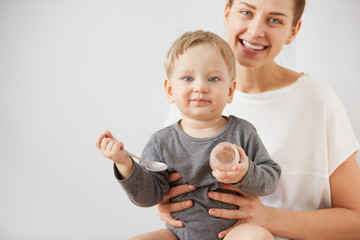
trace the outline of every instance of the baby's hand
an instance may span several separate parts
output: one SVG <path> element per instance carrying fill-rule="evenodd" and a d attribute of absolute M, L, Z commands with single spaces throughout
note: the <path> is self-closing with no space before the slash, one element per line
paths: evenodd
<path fill-rule="evenodd" d="M 246 174 L 249 168 L 249 160 L 247 156 L 242 148 L 238 146 L 236 146 L 239 152 L 240 160 L 239 164 L 235 165 L 232 170 L 227 171 L 219 170 L 214 170 L 212 173 L 215 178 L 219 181 L 228 184 L 236 183 L 241 181 Z"/>
<path fill-rule="evenodd" d="M 98 136 L 95 142 L 95 144 L 102 154 L 107 158 L 113 161 L 117 164 L 124 165 L 128 165 L 132 162 L 131 161 L 130 157 L 123 151 L 122 150 L 124 147 L 123 143 L 115 139 L 112 134 L 108 131 L 105 131 L 104 133 Z"/>

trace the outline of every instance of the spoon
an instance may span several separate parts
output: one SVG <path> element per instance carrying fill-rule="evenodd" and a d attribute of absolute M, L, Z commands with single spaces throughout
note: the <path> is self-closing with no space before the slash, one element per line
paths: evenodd
<path fill-rule="evenodd" d="M 123 151 L 128 154 L 128 155 L 133 157 L 139 160 L 144 163 L 145 167 L 150 171 L 157 172 L 166 170 L 168 168 L 166 164 L 161 162 L 153 161 L 147 162 L 144 160 L 131 153 L 124 149 L 121 150 Z"/>

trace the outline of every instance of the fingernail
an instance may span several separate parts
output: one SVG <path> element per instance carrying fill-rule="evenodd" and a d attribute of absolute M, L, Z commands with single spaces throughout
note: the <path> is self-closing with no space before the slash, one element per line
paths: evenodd
<path fill-rule="evenodd" d="M 188 207 L 191 206 L 191 201 L 187 201 L 184 203 L 186 204 L 184 205 Z"/>
<path fill-rule="evenodd" d="M 215 196 L 215 194 L 211 192 L 208 193 L 209 198 L 214 198 Z"/>
<path fill-rule="evenodd" d="M 188 185 L 189 190 L 194 190 L 196 187 L 192 185 Z"/>
<path fill-rule="evenodd" d="M 222 234 L 221 232 L 219 235 L 219 238 L 223 238 L 224 236 L 223 232 Z"/>
<path fill-rule="evenodd" d="M 182 225 L 183 227 L 182 222 L 178 222 L 177 225 L 178 227 L 182 227 Z"/>
<path fill-rule="evenodd" d="M 210 211 L 209 209 L 209 214 L 214 215 L 216 215 L 216 210 L 211 209 Z"/>

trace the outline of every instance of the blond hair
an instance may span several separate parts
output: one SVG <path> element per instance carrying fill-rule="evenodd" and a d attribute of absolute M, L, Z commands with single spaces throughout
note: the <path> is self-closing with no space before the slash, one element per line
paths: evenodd
<path fill-rule="evenodd" d="M 189 32 L 185 33 L 177 39 L 175 41 L 170 48 L 166 55 L 165 62 L 165 69 L 167 77 L 170 77 L 172 75 L 174 63 L 176 59 L 185 52 L 191 47 L 200 44 L 209 44 L 217 50 L 223 58 L 228 69 L 231 79 L 235 79 L 235 59 L 234 54 L 227 42 L 220 37 L 214 33 L 201 30 L 197 30 L 199 31 Z"/>

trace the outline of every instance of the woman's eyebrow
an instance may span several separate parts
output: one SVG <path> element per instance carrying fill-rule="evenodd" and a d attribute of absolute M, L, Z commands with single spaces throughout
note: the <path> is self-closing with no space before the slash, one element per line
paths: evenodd
<path fill-rule="evenodd" d="M 246 6 L 250 8 L 255 10 L 257 9 L 256 6 L 250 4 L 246 2 L 239 2 L 239 6 L 241 4 Z M 283 16 L 287 18 L 289 17 L 285 14 L 281 12 L 271 12 L 268 14 L 273 15 L 279 16 Z"/>
<path fill-rule="evenodd" d="M 281 12 L 271 12 L 268 14 L 272 15 L 281 16 L 288 18 L 289 17 L 285 14 Z"/>
<path fill-rule="evenodd" d="M 252 9 L 256 10 L 256 7 L 255 6 L 245 2 L 240 2 L 237 4 L 242 4 Z"/>

